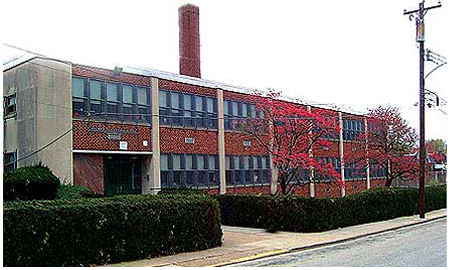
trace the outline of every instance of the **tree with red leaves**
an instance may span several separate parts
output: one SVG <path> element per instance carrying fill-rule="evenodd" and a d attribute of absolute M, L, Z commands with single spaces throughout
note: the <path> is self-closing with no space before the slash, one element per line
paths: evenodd
<path fill-rule="evenodd" d="M 357 164 L 357 166 L 364 167 L 373 165 L 384 170 L 386 175 L 386 181 L 385 186 L 390 187 L 394 179 L 399 179 L 405 181 L 413 180 L 418 177 L 419 165 L 417 154 L 415 148 L 418 137 L 414 129 L 408 126 L 407 122 L 402 118 L 400 113 L 399 108 L 390 106 L 380 106 L 369 111 L 367 116 L 368 128 L 367 133 L 363 133 L 351 143 L 353 148 L 359 150 L 344 154 L 346 162 L 352 162 Z"/>
<path fill-rule="evenodd" d="M 319 163 L 315 158 L 310 155 L 310 151 L 314 145 L 326 147 L 330 147 L 330 142 L 323 138 L 328 134 L 339 132 L 339 126 L 337 125 L 336 116 L 326 115 L 328 111 L 317 109 L 310 111 L 304 105 L 283 101 L 279 92 L 270 89 L 265 92 L 258 92 L 252 97 L 259 117 L 233 121 L 236 128 L 246 135 L 256 139 L 267 151 L 272 156 L 275 169 L 278 173 L 278 183 L 280 186 L 282 194 L 290 194 L 294 192 L 296 186 L 301 186 L 310 182 L 309 171 L 312 170 L 324 177 L 331 179 L 337 180 L 342 188 L 343 183 L 340 180 L 340 174 L 336 172 L 331 164 L 327 164 Z"/>

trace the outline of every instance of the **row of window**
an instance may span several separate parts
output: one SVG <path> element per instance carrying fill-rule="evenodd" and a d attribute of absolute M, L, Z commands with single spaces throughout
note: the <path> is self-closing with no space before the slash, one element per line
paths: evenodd
<path fill-rule="evenodd" d="M 73 77 L 72 80 L 73 100 L 73 113 L 74 117 L 86 116 L 89 112 L 94 118 L 113 119 L 142 122 L 151 122 L 150 95 L 150 89 L 144 87 L 119 83 L 107 82 L 89 79 Z"/>
<path fill-rule="evenodd" d="M 174 92 L 175 91 L 159 90 L 159 104 L 160 124 L 163 125 L 180 126 L 197 127 L 217 129 L 218 118 L 217 98 L 182 93 Z"/>
<path fill-rule="evenodd" d="M 225 130 L 233 130 L 237 129 L 236 123 L 244 120 L 248 118 L 252 118 L 253 119 L 257 117 L 256 107 L 254 104 L 237 101 L 224 100 L 224 122 Z M 263 118 L 263 112 L 259 110 L 258 115 L 259 118 Z"/>
<path fill-rule="evenodd" d="M 238 156 L 228 155 L 225 157 L 226 169 L 226 185 L 236 185 L 257 184 L 270 183 L 270 163 L 269 157 L 265 156 Z"/>
<path fill-rule="evenodd" d="M 200 187 L 215 186 L 219 185 L 219 174 L 218 155 L 184 154 L 161 154 L 161 184 L 163 188 L 178 186 Z"/>
<path fill-rule="evenodd" d="M 384 169 L 381 165 L 377 164 L 371 164 L 370 167 L 370 177 L 374 177 L 372 178 L 379 177 L 386 177 L 386 169 Z"/>
<path fill-rule="evenodd" d="M 363 121 L 361 120 L 343 119 L 343 128 L 342 126 L 343 134 L 343 139 L 346 140 L 353 140 L 358 137 L 364 132 Z"/>

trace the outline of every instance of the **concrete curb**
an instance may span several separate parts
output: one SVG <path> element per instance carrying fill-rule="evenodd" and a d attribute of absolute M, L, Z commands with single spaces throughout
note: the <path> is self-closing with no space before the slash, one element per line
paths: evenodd
<path fill-rule="evenodd" d="M 300 246 L 287 249 L 271 251 L 240 258 L 232 260 L 227 262 L 209 265 L 205 267 L 218 267 L 227 266 L 239 263 L 252 261 L 258 259 L 267 258 L 279 255 L 285 254 L 302 251 L 310 249 L 318 248 L 331 245 L 350 241 L 369 236 L 380 234 L 398 229 L 410 227 L 421 224 L 442 219 L 447 217 L 446 213 L 445 215 L 431 218 L 426 220 L 423 220 L 409 224 L 398 226 L 383 230 L 368 233 L 346 238 L 332 241 L 319 243 L 305 246 Z"/>

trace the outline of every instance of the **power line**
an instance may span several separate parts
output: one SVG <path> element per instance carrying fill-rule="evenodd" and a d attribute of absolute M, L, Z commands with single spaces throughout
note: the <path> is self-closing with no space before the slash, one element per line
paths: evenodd
<path fill-rule="evenodd" d="M 29 154 L 15 160 L 7 163 L 3 165 L 6 166 L 11 165 L 19 161 L 23 160 L 32 156 L 40 152 L 45 149 L 51 145 L 55 143 L 62 138 L 67 134 L 73 130 L 73 127 L 71 128 L 60 135 L 42 147 L 36 150 Z M 89 117 L 91 117 L 91 115 L 89 115 L 83 120 L 85 120 Z"/>

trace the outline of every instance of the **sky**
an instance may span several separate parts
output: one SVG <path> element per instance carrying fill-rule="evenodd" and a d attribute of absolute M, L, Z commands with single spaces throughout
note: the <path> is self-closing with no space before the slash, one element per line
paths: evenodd
<path fill-rule="evenodd" d="M 313 104 L 333 104 L 356 113 L 365 113 L 368 109 L 387 104 L 399 107 L 404 118 L 418 131 L 419 107 L 414 105 L 419 99 L 419 52 L 415 37 L 415 23 L 402 14 L 404 10 L 418 9 L 419 0 L 323 1 L 286 0 L 272 1 L 229 0 L 115 1 L 31 1 L 15 0 L 2 2 L 1 42 L 30 50 L 47 56 L 77 63 L 113 69 L 115 65 L 144 67 L 179 73 L 178 7 L 186 3 L 191 3 L 200 6 L 201 78 L 247 87 L 262 89 L 273 88 L 288 96 L 299 98 Z M 425 47 L 448 58 L 448 34 L 444 31 L 450 3 L 442 0 L 442 8 L 431 10 L 425 16 Z M 426 109 L 426 137 L 448 139 L 448 106 Z M 445 101 L 449 100 L 448 81 L 449 75 L 448 66 L 444 65 L 429 76 L 426 81 L 426 88 L 435 92 Z M 2 61 L 24 53 L 2 45 L 1 50 Z M 437 65 L 426 61 L 426 73 Z M 427 0 L 425 6 L 436 5 L 438 0 Z"/>

